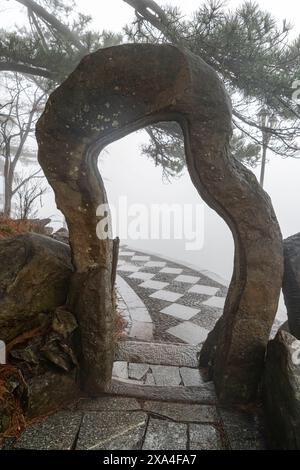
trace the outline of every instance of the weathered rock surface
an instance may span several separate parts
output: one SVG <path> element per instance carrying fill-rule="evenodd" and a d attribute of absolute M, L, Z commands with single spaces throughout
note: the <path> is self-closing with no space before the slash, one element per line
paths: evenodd
<path fill-rule="evenodd" d="M 60 229 L 56 231 L 56 232 L 52 234 L 52 238 L 63 243 L 69 244 L 69 234 L 68 230 L 64 228 L 60 228 Z"/>
<path fill-rule="evenodd" d="M 39 327 L 47 327 L 49 319 L 49 313 L 66 302 L 70 277 L 73 270 L 71 262 L 70 250 L 67 245 L 57 242 L 48 237 L 36 234 L 30 233 L 0 241 L 0 339 L 8 343 L 23 333 Z"/>
<path fill-rule="evenodd" d="M 10 362 L 16 366 L 21 370 L 28 385 L 28 415 L 31 417 L 45 414 L 56 409 L 65 403 L 72 400 L 77 397 L 79 392 L 77 379 L 78 371 L 76 340 L 75 340 L 78 326 L 75 318 L 71 313 L 61 307 L 56 309 L 53 316 L 52 322 L 48 327 L 47 331 L 32 337 L 26 339 L 24 334 L 22 339 L 19 336 L 18 341 L 9 351 L 8 357 Z"/>
<path fill-rule="evenodd" d="M 263 389 L 265 414 L 267 419 L 270 439 L 273 448 L 280 449 L 287 449 L 300 450 L 300 341 L 290 334 L 284 331 L 279 331 L 275 339 L 269 342 L 267 350 Z"/>
<path fill-rule="evenodd" d="M 284 267 L 283 288 L 283 292 L 288 315 L 289 326 L 291 334 L 300 340 L 300 232 L 284 240 Z"/>
<path fill-rule="evenodd" d="M 21 431 L 25 424 L 24 411 L 26 409 L 27 405 L 28 392 L 26 384 L 22 375 L 18 369 L 9 365 L 0 365 L 0 435 L 14 433 Z"/>
<path fill-rule="evenodd" d="M 248 402 L 255 399 L 261 378 L 266 347 L 276 312 L 282 283 L 283 261 L 281 234 L 270 199 L 260 186 L 254 175 L 230 155 L 230 139 L 232 131 L 231 105 L 218 74 L 197 56 L 170 45 L 129 44 L 99 50 L 85 57 L 76 69 L 50 97 L 45 110 L 37 125 L 37 136 L 39 147 L 39 162 L 55 192 L 58 205 L 65 215 L 68 224 L 75 271 L 70 290 L 70 298 L 80 325 L 83 380 L 86 389 L 93 392 L 103 391 L 109 386 L 114 355 L 113 326 L 113 290 L 112 273 L 115 260 L 112 240 L 107 238 L 107 226 L 96 216 L 98 205 L 107 203 L 106 193 L 96 162 L 100 150 L 110 143 L 125 135 L 162 120 L 179 122 L 185 134 L 187 166 L 192 180 L 200 195 L 225 221 L 231 230 L 235 241 L 235 269 L 224 311 L 224 321 L 218 335 L 213 375 L 219 396 L 223 401 Z"/>
<path fill-rule="evenodd" d="M 79 397 L 79 392 L 78 381 L 76 375 L 76 369 L 72 373 L 66 374 L 59 372 L 48 372 L 40 376 L 34 377 L 28 381 L 28 405 L 27 416 L 31 418 L 47 414 L 58 409 L 63 405 L 74 400 Z"/>

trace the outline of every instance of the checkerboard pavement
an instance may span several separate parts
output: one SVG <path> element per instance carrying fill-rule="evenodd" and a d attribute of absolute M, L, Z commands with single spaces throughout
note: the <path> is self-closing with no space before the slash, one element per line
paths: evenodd
<path fill-rule="evenodd" d="M 126 304 L 126 284 L 138 297 L 143 303 L 148 312 L 153 325 L 151 333 L 148 324 L 148 333 L 145 338 L 133 335 L 127 330 L 128 336 L 132 336 L 136 339 L 152 340 L 161 342 L 180 343 L 195 345 L 202 344 L 218 319 L 222 315 L 227 293 L 227 287 L 199 272 L 178 263 L 167 261 L 159 257 L 127 249 L 122 247 L 119 254 L 118 275 L 123 279 L 122 305 Z M 133 323 L 130 317 L 131 308 L 123 309 L 125 320 Z"/>

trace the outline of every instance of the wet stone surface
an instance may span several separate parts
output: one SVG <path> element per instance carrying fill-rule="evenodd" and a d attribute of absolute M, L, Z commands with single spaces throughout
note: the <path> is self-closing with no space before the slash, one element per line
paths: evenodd
<path fill-rule="evenodd" d="M 149 424 L 146 432 L 145 439 L 143 446 L 143 450 L 183 450 L 187 449 L 187 425 L 182 423 L 179 424 L 167 421 L 150 418 Z"/>
<path fill-rule="evenodd" d="M 119 278 L 118 307 L 128 325 L 125 332 L 129 340 L 121 339 L 116 350 L 112 385 L 107 393 L 97 398 L 83 398 L 69 408 L 27 428 L 18 439 L 6 439 L 0 446 L 5 449 L 83 449 L 130 450 L 134 449 L 157 450 L 196 450 L 239 449 L 256 450 L 266 448 L 263 424 L 259 413 L 222 408 L 218 404 L 213 383 L 207 381 L 207 371 L 198 369 L 198 354 L 205 336 L 222 314 L 222 305 L 228 288 L 199 272 L 154 256 L 123 248 L 120 253 L 119 268 Z M 165 291 L 181 295 L 175 302 L 152 297 L 152 293 Z M 166 284 L 151 284 L 152 281 Z M 149 282 L 145 287 L 140 285 Z"/>
<path fill-rule="evenodd" d="M 190 450 L 220 450 L 223 448 L 222 443 L 220 432 L 215 427 L 211 425 L 201 424 L 190 424 Z"/>
<path fill-rule="evenodd" d="M 80 427 L 82 418 L 82 414 L 78 412 L 61 412 L 50 417 L 29 427 L 24 431 L 19 439 L 17 439 L 12 448 L 16 449 L 51 450 L 70 450 L 74 447 L 76 436 Z"/>
<path fill-rule="evenodd" d="M 147 420 L 147 414 L 140 412 L 89 412 L 84 415 L 77 442 L 76 449 L 81 450 L 129 450 L 140 449 Z"/>

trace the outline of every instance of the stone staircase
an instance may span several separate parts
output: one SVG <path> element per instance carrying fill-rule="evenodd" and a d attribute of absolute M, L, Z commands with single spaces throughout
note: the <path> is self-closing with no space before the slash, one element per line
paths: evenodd
<path fill-rule="evenodd" d="M 111 387 L 105 395 L 94 399 L 83 398 L 70 407 L 28 427 L 18 439 L 9 439 L 2 443 L 2 449 L 95 450 L 134 450 L 138 449 L 151 450 L 191 450 L 262 449 L 266 448 L 263 424 L 259 412 L 226 409 L 219 406 L 213 384 L 207 381 L 204 370 L 199 372 L 197 356 L 200 347 L 181 344 L 129 341 L 121 341 L 118 346 L 115 359 L 114 375 Z"/>

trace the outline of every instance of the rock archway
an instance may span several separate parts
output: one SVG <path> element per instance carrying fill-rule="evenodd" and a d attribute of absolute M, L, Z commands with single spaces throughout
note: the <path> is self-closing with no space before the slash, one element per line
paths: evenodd
<path fill-rule="evenodd" d="M 261 375 L 266 345 L 276 311 L 281 284 L 283 263 L 281 233 L 269 198 L 250 171 L 230 156 L 229 145 L 231 130 L 231 105 L 221 82 L 216 73 L 198 57 L 170 45 L 125 45 L 97 51 L 85 57 L 73 73 L 50 97 L 36 129 L 39 148 L 39 161 L 55 193 L 57 204 L 64 214 L 68 223 L 75 273 L 70 287 L 69 302 L 78 318 L 81 334 L 81 370 L 83 387 L 93 395 L 105 390 L 110 381 L 114 350 L 113 337 L 113 283 L 112 274 L 114 262 L 113 240 L 99 240 L 96 234 L 96 226 L 99 220 L 96 215 L 98 205 L 107 201 L 103 183 L 97 168 L 97 156 L 106 145 L 136 130 L 159 121 L 177 121 L 182 127 L 185 137 L 187 165 L 192 180 L 200 195 L 226 222 L 232 231 L 235 242 L 235 262 L 234 273 L 221 322 L 208 341 L 203 361 L 213 361 L 213 376 L 220 398 L 225 401 L 246 402 L 255 398 Z"/>

